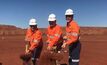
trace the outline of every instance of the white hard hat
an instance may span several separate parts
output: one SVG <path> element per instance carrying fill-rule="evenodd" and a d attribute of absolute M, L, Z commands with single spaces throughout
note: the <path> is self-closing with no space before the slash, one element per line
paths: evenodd
<path fill-rule="evenodd" d="M 56 15 L 54 14 L 50 14 L 48 18 L 48 21 L 55 21 L 56 19 Z"/>
<path fill-rule="evenodd" d="M 72 9 L 67 9 L 65 13 L 65 15 L 73 15 L 74 14 Z"/>
<path fill-rule="evenodd" d="M 30 19 L 29 24 L 30 25 L 37 25 L 36 19 Z"/>

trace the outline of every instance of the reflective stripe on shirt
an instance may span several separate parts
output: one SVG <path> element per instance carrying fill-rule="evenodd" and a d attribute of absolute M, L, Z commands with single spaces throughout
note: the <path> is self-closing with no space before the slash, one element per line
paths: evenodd
<path fill-rule="evenodd" d="M 54 38 L 54 36 L 49 36 L 50 38 Z"/>
<path fill-rule="evenodd" d="M 55 36 L 60 37 L 60 35 L 59 34 L 55 34 Z M 54 38 L 54 36 L 50 35 L 51 36 L 47 35 L 48 36 L 51 38 Z"/>
<path fill-rule="evenodd" d="M 78 33 L 73 32 L 69 33 L 68 32 L 66 33 L 67 35 L 78 36 Z"/>
<path fill-rule="evenodd" d="M 33 42 L 38 43 L 39 41 L 38 40 L 34 40 Z"/>
<path fill-rule="evenodd" d="M 60 37 L 60 35 L 59 34 L 55 34 L 55 36 Z"/>

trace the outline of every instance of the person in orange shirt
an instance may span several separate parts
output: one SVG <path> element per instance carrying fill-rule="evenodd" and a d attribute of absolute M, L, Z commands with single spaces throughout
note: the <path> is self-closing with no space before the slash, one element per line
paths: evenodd
<path fill-rule="evenodd" d="M 43 46 L 42 35 L 41 31 L 37 28 L 37 24 L 36 19 L 30 19 L 29 24 L 30 27 L 27 29 L 25 40 L 26 42 L 26 48 L 25 53 L 27 54 L 31 53 L 32 54 L 32 58 L 31 59 L 33 63 L 33 65 L 36 65 L 36 61 L 37 61 L 39 57 Z"/>
<path fill-rule="evenodd" d="M 62 42 L 63 44 L 62 40 L 63 42 L 62 31 L 60 26 L 56 24 L 56 15 L 54 14 L 50 14 L 48 19 L 49 23 L 49 25 L 47 29 L 47 39 L 46 43 L 48 44 L 47 50 L 56 50 L 57 53 L 60 53 Z"/>
<path fill-rule="evenodd" d="M 80 55 L 81 45 L 79 39 L 80 32 L 80 28 L 77 23 L 73 20 L 73 14 L 74 14 L 72 9 L 67 9 L 65 13 L 67 23 L 66 28 L 66 35 L 64 36 L 64 40 L 65 39 L 63 44 L 62 47 L 63 48 L 65 48 L 68 44 L 69 48 L 69 65 L 79 65 L 79 59 Z"/>

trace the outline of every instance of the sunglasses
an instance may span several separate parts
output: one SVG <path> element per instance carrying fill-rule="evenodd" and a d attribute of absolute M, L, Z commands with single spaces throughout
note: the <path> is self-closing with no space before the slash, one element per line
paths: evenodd
<path fill-rule="evenodd" d="M 72 17 L 72 15 L 66 15 L 66 17 Z"/>
<path fill-rule="evenodd" d="M 36 27 L 38 25 L 30 25 L 30 27 Z"/>
<path fill-rule="evenodd" d="M 55 21 L 49 21 L 49 23 L 50 25 L 55 23 Z"/>

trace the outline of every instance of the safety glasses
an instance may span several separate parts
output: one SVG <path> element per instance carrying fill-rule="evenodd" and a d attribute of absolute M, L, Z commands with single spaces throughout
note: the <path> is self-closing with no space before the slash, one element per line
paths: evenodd
<path fill-rule="evenodd" d="M 31 29 L 33 27 L 37 27 L 37 25 L 30 25 Z"/>
<path fill-rule="evenodd" d="M 55 24 L 55 21 L 49 21 L 50 26 L 51 25 Z"/>

